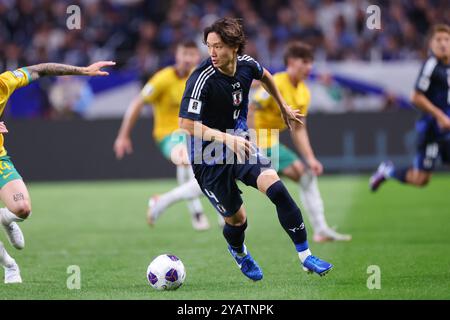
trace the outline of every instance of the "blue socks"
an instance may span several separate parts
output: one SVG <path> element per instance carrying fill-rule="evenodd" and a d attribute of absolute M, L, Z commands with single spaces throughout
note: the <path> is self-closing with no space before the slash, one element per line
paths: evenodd
<path fill-rule="evenodd" d="M 275 205 L 280 223 L 294 243 L 298 252 L 308 249 L 307 236 L 300 209 L 292 198 L 284 185 L 281 181 L 277 181 L 268 188 L 266 194 Z"/>
<path fill-rule="evenodd" d="M 226 223 L 225 224 L 223 230 L 223 234 L 226 240 L 233 250 L 234 250 L 239 253 L 243 253 L 244 249 L 243 247 L 245 236 L 245 231 L 247 227 L 247 219 L 244 224 L 240 226 L 232 226 Z"/>
<path fill-rule="evenodd" d="M 406 175 L 408 171 L 411 168 L 401 168 L 399 169 L 394 167 L 390 173 L 389 174 L 390 177 L 397 180 L 402 183 L 405 183 L 406 181 Z"/>
<path fill-rule="evenodd" d="M 309 252 L 308 247 L 306 228 L 303 221 L 300 209 L 292 198 L 284 185 L 281 181 L 277 181 L 269 187 L 266 193 L 270 200 L 275 204 L 279 220 L 281 225 L 287 233 L 295 245 L 297 252 Z M 239 253 L 243 253 L 244 247 L 245 231 L 247 227 L 247 220 L 242 226 L 232 226 L 226 223 L 223 229 L 223 234 L 226 240 L 233 250 Z"/>

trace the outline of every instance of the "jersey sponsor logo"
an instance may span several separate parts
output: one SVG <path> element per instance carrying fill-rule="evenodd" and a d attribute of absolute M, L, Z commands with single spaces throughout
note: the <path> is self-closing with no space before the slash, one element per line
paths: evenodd
<path fill-rule="evenodd" d="M 18 70 L 16 70 L 12 72 L 16 78 L 22 78 L 24 77 L 23 73 Z"/>
<path fill-rule="evenodd" d="M 202 105 L 202 102 L 199 100 L 198 100 L 191 98 L 189 102 L 188 111 L 188 112 L 196 114 L 200 114 Z"/>
<path fill-rule="evenodd" d="M 9 176 L 13 174 L 13 172 L 9 172 L 11 173 L 8 173 L 4 175 L 3 174 L 3 179 L 6 179 L 4 180 L 8 179 Z"/>
<path fill-rule="evenodd" d="M 239 90 L 232 92 L 233 105 L 235 106 L 239 106 L 241 103 L 243 99 L 243 93 L 241 88 L 240 90 Z"/>

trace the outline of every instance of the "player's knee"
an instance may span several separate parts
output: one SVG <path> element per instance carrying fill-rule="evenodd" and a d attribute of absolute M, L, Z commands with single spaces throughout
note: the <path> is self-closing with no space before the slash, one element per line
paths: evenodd
<path fill-rule="evenodd" d="M 224 218 L 226 224 L 230 225 L 231 226 L 238 227 L 244 225 L 246 221 L 246 219 L 230 219 Z"/>
<path fill-rule="evenodd" d="M 423 187 L 427 186 L 430 180 L 430 177 L 428 176 L 424 176 L 419 178 L 418 185 L 419 187 Z"/>
<path fill-rule="evenodd" d="M 257 184 L 258 188 L 261 192 L 266 193 L 267 189 L 272 185 L 278 181 L 280 180 L 280 179 L 276 171 L 272 169 L 271 169 L 263 171 L 258 177 L 257 180 Z"/>
<path fill-rule="evenodd" d="M 429 182 L 431 177 L 430 174 L 423 172 L 418 172 L 413 178 L 411 182 L 416 186 L 419 187 L 425 187 Z"/>
<path fill-rule="evenodd" d="M 22 219 L 27 219 L 31 213 L 31 205 L 29 201 L 27 201 L 23 200 L 25 201 L 20 201 L 15 204 L 11 211 L 17 216 Z"/>
<path fill-rule="evenodd" d="M 242 207 L 233 215 L 228 217 L 224 217 L 226 224 L 237 227 L 245 224 L 247 220 L 246 214 Z"/>

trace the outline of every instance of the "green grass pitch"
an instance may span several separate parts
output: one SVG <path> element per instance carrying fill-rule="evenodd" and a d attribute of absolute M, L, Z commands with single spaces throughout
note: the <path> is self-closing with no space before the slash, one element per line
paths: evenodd
<path fill-rule="evenodd" d="M 192 229 L 185 203 L 172 206 L 157 222 L 156 226 L 150 230 L 145 221 L 146 204 L 149 195 L 167 190 L 175 185 L 175 180 L 127 181 L 76 183 L 29 183 L 33 206 L 33 216 L 21 226 L 26 238 L 26 248 L 22 251 L 13 250 L 2 233 L 0 239 L 20 266 L 24 282 L 21 286 L 0 284 L 0 299 L 450 299 L 450 175 L 441 174 L 433 177 L 431 184 L 423 189 L 405 187 L 395 182 L 389 182 L 375 195 L 368 191 L 367 176 L 326 176 L 319 179 L 330 226 L 338 225 L 340 231 L 352 233 L 353 241 L 345 243 L 309 244 L 314 254 L 334 264 L 334 269 L 325 277 L 307 274 L 302 271 L 293 245 L 279 224 L 274 208 L 268 199 L 256 191 L 242 185 L 249 221 L 246 237 L 247 246 L 264 271 L 264 280 L 254 283 L 243 276 L 228 253 L 212 207 L 203 199 L 212 227 L 209 231 L 197 232 Z M 181 258 L 187 270 L 186 282 L 179 290 L 171 292 L 158 292 L 147 284 L 146 269 L 152 258 L 163 253 L 173 253 Z M 75 264 L 81 269 L 81 290 L 67 290 L 67 267 Z M 372 265 L 379 266 L 381 274 L 381 289 L 368 290 L 368 267 Z M 297 185 L 289 182 L 288 187 L 294 197 L 298 199 Z M 309 230 L 308 218 L 303 214 Z"/>

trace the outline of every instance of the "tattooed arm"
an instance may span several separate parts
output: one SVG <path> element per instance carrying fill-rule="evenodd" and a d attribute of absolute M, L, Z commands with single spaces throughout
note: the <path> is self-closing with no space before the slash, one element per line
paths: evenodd
<path fill-rule="evenodd" d="M 115 65 L 115 62 L 111 61 L 101 61 L 93 64 L 87 67 L 81 67 L 69 65 L 54 63 L 44 63 L 30 66 L 26 67 L 29 73 L 32 80 L 36 80 L 41 77 L 46 76 L 53 76 L 74 75 L 97 76 L 105 76 L 110 73 L 101 70 L 101 68 Z"/>

